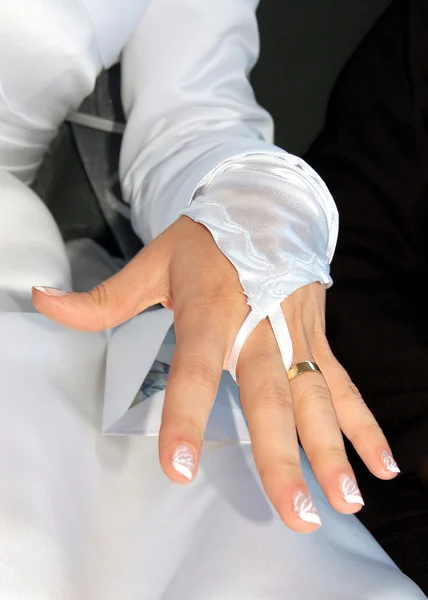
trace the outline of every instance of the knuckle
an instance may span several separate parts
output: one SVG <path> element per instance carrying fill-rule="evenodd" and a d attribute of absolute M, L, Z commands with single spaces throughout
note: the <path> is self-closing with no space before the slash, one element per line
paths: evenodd
<path fill-rule="evenodd" d="M 288 479 L 290 476 L 294 477 L 301 472 L 299 460 L 291 456 L 281 456 L 273 459 L 266 463 L 259 465 L 258 470 L 261 479 L 267 487 L 270 483 L 275 484 L 286 476 Z"/>
<path fill-rule="evenodd" d="M 250 431 L 254 431 L 254 427 L 261 427 L 274 430 L 278 425 L 279 422 L 288 422 L 294 419 L 292 403 L 286 396 L 281 397 L 275 394 L 265 394 L 262 398 L 258 398 L 257 402 L 250 406 L 244 401 L 243 408 L 249 422 Z"/>
<path fill-rule="evenodd" d="M 259 392 L 257 406 L 260 410 L 267 411 L 288 410 L 292 410 L 291 401 L 283 385 L 277 384 L 272 384 L 266 389 L 264 389 Z"/>
<path fill-rule="evenodd" d="M 347 372 L 342 368 L 344 367 L 339 366 L 342 372 L 343 376 L 342 380 L 343 384 L 339 387 L 341 391 L 338 394 L 338 400 L 345 403 L 348 402 L 355 403 L 355 401 L 365 404 L 361 394 L 359 390 L 352 380 Z"/>
<path fill-rule="evenodd" d="M 198 357 L 193 358 L 189 356 L 189 358 L 178 360 L 175 365 L 176 371 L 187 384 L 191 384 L 211 395 L 216 394 L 220 374 L 219 374 L 217 369 L 212 365 Z"/>
<path fill-rule="evenodd" d="M 359 411 L 359 414 L 369 420 L 373 419 L 373 415 L 364 400 L 359 390 L 349 377 L 346 380 L 345 385 L 341 387 L 337 394 L 335 394 L 334 403 L 340 411 Z"/>
<path fill-rule="evenodd" d="M 298 405 L 298 407 L 302 414 L 307 414 L 311 415 L 322 407 L 329 407 L 332 405 L 331 398 L 328 388 L 321 383 L 315 383 L 306 391 L 301 395 L 300 400 L 298 395 L 296 395 L 295 401 Z"/>
<path fill-rule="evenodd" d="M 306 452 L 308 459 L 312 466 L 316 469 L 319 465 L 324 464 L 329 464 L 333 463 L 338 464 L 343 464 L 348 462 L 347 454 L 344 448 L 336 445 L 331 445 L 323 448 L 317 447 L 310 451 Z"/>
<path fill-rule="evenodd" d="M 329 446 L 324 450 L 324 454 L 325 458 L 335 462 L 347 462 L 348 458 L 345 450 L 343 447 L 335 446 Z"/>
<path fill-rule="evenodd" d="M 105 285 L 102 283 L 97 286 L 88 292 L 89 297 L 90 297 L 96 306 L 100 307 L 104 306 L 108 301 L 108 294 Z"/>
<path fill-rule="evenodd" d="M 195 441 L 200 442 L 203 437 L 203 426 L 192 414 L 182 414 L 180 410 L 179 414 L 175 413 L 171 416 L 167 417 L 164 415 L 162 422 L 160 434 L 163 441 L 165 437 L 174 437 L 180 439 L 184 437 L 189 441 Z"/>
<path fill-rule="evenodd" d="M 360 442 L 366 442 L 371 439 L 375 436 L 378 437 L 379 435 L 383 436 L 382 430 L 376 421 L 373 418 L 362 424 L 360 423 L 356 424 L 355 430 L 350 432 L 347 436 L 350 442 L 354 445 L 359 445 Z"/>
<path fill-rule="evenodd" d="M 347 389 L 348 395 L 354 399 L 354 401 L 357 400 L 364 403 L 364 401 L 360 392 L 356 385 L 353 382 L 348 375 L 347 380 Z"/>
<path fill-rule="evenodd" d="M 102 329 L 107 329 L 106 310 L 110 303 L 109 295 L 106 288 L 102 283 L 97 286 L 88 292 L 86 292 L 92 303 L 95 312 L 94 315 L 99 324 Z"/>

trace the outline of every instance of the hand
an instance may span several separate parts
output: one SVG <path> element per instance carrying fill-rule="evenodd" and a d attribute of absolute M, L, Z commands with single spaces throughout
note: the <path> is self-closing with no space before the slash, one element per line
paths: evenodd
<path fill-rule="evenodd" d="M 346 455 L 341 430 L 352 443 L 369 469 L 379 478 L 390 479 L 396 475 L 386 468 L 385 455 L 389 448 L 384 435 L 347 374 L 331 353 L 325 335 L 325 288 L 319 284 L 312 284 L 298 290 L 283 302 L 283 309 L 293 342 L 294 362 L 312 360 L 320 366 L 324 376 L 317 373 L 305 374 L 289 382 L 270 324 L 266 320 L 259 324 L 243 348 L 238 365 L 241 401 L 248 422 L 254 456 L 265 491 L 285 523 L 296 531 L 309 532 L 318 528 L 315 508 L 311 504 L 299 462 L 298 435 L 317 479 L 333 507 L 341 513 L 355 513 L 361 506 L 353 472 Z M 173 357 L 164 406 L 159 440 L 160 462 L 167 476 L 175 482 L 186 483 L 196 475 L 205 426 L 214 401 L 222 370 L 226 365 L 235 337 L 249 310 L 234 267 L 218 249 L 207 229 L 185 217 L 181 218 L 145 248 L 119 273 L 88 293 L 59 295 L 55 290 L 33 291 L 33 303 L 39 311 L 63 325 L 86 331 L 108 329 L 131 318 L 151 305 L 160 303 L 174 311 L 177 346 Z M 303 504 L 309 511 L 301 511 Z"/>

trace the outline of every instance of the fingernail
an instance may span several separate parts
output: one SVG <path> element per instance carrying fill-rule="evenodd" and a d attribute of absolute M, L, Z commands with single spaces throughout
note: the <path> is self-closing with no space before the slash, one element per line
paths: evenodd
<path fill-rule="evenodd" d="M 69 293 L 55 288 L 46 287 L 42 286 L 34 286 L 33 289 L 41 292 L 49 296 L 57 296 L 55 297 L 65 296 Z"/>
<path fill-rule="evenodd" d="M 394 473 L 399 473 L 401 472 L 393 456 L 390 451 L 386 450 L 384 450 L 381 455 L 382 461 L 386 470 L 387 470 Z"/>
<path fill-rule="evenodd" d="M 308 494 L 307 494 L 300 491 L 295 493 L 293 504 L 294 511 L 299 517 L 301 519 L 306 522 L 321 525 L 322 523 L 316 508 L 311 498 Z"/>
<path fill-rule="evenodd" d="M 351 504 L 356 503 L 364 506 L 364 501 L 362 497 L 361 493 L 355 480 L 347 475 L 343 475 L 340 481 L 340 485 L 342 494 L 346 502 Z"/>
<path fill-rule="evenodd" d="M 192 480 L 193 478 L 195 467 L 195 455 L 192 449 L 185 445 L 181 445 L 176 448 L 173 454 L 172 459 L 172 465 L 175 470 L 187 478 L 187 479 Z"/>

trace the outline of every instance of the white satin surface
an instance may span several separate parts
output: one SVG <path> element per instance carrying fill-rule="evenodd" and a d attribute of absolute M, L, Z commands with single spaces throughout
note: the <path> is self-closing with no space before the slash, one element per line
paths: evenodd
<path fill-rule="evenodd" d="M 126 2 L 126 7 L 119 1 L 83 0 L 0 0 L 0 169 L 5 169 L 26 183 L 31 182 L 51 141 L 55 136 L 60 125 L 68 115 L 77 109 L 83 100 L 93 90 L 96 78 L 103 67 L 107 68 L 117 60 L 124 45 L 150 0 L 135 0 Z"/>
<path fill-rule="evenodd" d="M 338 234 L 338 215 L 334 201 L 322 180 L 304 160 L 289 154 L 272 152 L 261 154 L 247 154 L 230 160 L 220 165 L 203 180 L 195 193 L 190 205 L 183 213 L 204 224 L 212 233 L 219 247 L 235 266 L 250 306 L 265 318 L 276 305 L 303 285 L 317 281 L 331 286 L 329 264 L 333 256 Z"/>
<path fill-rule="evenodd" d="M 35 285 L 44 285 L 43 282 L 59 289 L 72 289 L 71 274 L 64 244 L 57 226 L 51 214 L 41 200 L 23 183 L 9 172 L 0 170 L 0 311 L 13 312 L 32 311 L 31 296 L 31 287 Z"/>

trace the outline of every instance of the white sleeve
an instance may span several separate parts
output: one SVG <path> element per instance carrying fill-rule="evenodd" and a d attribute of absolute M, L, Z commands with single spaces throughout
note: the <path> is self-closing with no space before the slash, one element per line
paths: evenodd
<path fill-rule="evenodd" d="M 146 243 L 175 220 L 183 208 L 188 204 L 194 190 L 203 177 L 225 159 L 244 152 L 272 150 L 272 123 L 270 117 L 256 102 L 247 77 L 257 58 L 259 47 L 257 24 L 255 18 L 256 0 L 152 0 L 122 55 L 122 99 L 128 122 L 125 135 L 121 160 L 121 172 L 124 194 L 133 207 L 135 229 Z"/>
<path fill-rule="evenodd" d="M 330 285 L 329 266 L 337 239 L 338 219 L 334 201 L 320 177 L 302 160 L 272 145 L 272 124 L 269 116 L 257 103 L 247 77 L 258 56 L 259 44 L 255 12 L 258 2 L 254 0 L 153 0 L 123 53 L 123 102 L 128 119 L 121 160 L 122 185 L 126 199 L 131 203 L 134 228 L 146 244 L 183 213 L 202 223 L 210 230 L 217 244 L 236 268 L 253 315 L 241 332 L 232 356 L 230 368 L 233 375 L 240 349 L 249 333 L 262 318 L 270 316 L 286 366 L 291 360 L 291 347 L 278 311 L 279 303 L 300 286 L 317 281 Z"/>

